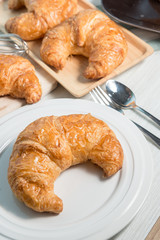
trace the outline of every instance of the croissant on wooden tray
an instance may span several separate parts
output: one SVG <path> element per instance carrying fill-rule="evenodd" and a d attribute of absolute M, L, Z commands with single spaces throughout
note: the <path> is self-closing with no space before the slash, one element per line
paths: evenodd
<path fill-rule="evenodd" d="M 26 59 L 20 56 L 12 55 L 6 55 L 0 54 L 0 96 L 9 95 L 16 98 L 25 98 L 27 103 L 34 103 L 40 100 L 42 93 L 41 87 L 38 79 L 36 75 L 35 74 L 35 70 L 33 65 Z"/>
<path fill-rule="evenodd" d="M 69 115 L 57 117 L 55 116 L 43 117 L 35 121 L 26 127 L 19 135 L 13 148 L 13 151 L 10 159 L 8 171 L 8 180 L 12 190 L 18 199 L 24 202 L 29 207 L 38 212 L 49 212 L 60 213 L 63 209 L 63 205 L 62 201 L 54 192 L 54 182 L 61 172 L 74 165 L 86 162 L 88 160 L 102 168 L 107 177 L 111 176 L 117 172 L 122 167 L 123 157 L 123 151 L 121 146 L 115 135 L 106 123 L 88 114 L 72 114 L 74 115 Z"/>
<path fill-rule="evenodd" d="M 98 79 L 107 75 L 113 71 L 117 67 L 122 63 L 126 56 L 127 52 L 127 43 L 125 39 L 124 35 L 121 29 L 103 13 L 97 10 L 88 9 L 80 12 L 65 21 L 47 32 L 43 40 L 41 48 L 41 56 L 44 61 L 48 64 L 60 70 L 64 67 L 66 62 L 69 55 L 83 55 L 89 58 L 89 64 L 84 73 L 84 77 L 91 79 Z"/>
<path fill-rule="evenodd" d="M 15 10 L 20 8 L 24 6 L 27 8 L 28 12 L 15 17 L 9 19 L 6 24 L 5 26 L 7 31 L 13 33 L 20 35 L 24 40 L 33 40 L 38 39 L 43 37 L 47 30 L 62 22 L 62 21 L 76 13 L 77 7 L 77 0 L 9 0 L 8 5 L 10 9 L 14 9 Z"/>

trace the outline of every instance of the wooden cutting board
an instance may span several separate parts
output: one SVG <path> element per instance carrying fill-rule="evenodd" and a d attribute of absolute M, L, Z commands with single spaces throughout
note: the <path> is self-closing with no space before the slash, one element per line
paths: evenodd
<path fill-rule="evenodd" d="M 60 71 L 55 71 L 52 67 L 48 66 L 43 62 L 41 61 L 40 56 L 39 50 L 41 45 L 41 40 L 28 42 L 28 47 L 29 45 L 30 50 L 28 54 L 33 59 L 52 76 L 54 82 L 54 78 L 58 82 L 72 94 L 76 97 L 80 97 L 86 95 L 90 90 L 99 85 L 104 83 L 108 79 L 112 78 L 119 74 L 120 74 L 141 61 L 151 54 L 152 54 L 153 50 L 151 46 L 146 43 L 124 28 L 122 28 L 124 32 L 125 36 L 127 40 L 129 51 L 128 49 L 128 54 L 124 62 L 108 76 L 97 81 L 95 80 L 88 80 L 83 77 L 83 73 L 88 63 L 86 58 L 81 56 L 73 56 L 69 58 L 66 65 L 64 69 Z M 16 11 L 12 11 L 8 9 L 7 5 L 7 1 L 3 1 L 0 4 L 0 23 L 2 27 L 9 18 L 19 14 L 22 12 L 26 11 L 25 9 Z M 95 6 L 88 2 L 84 0 L 78 0 L 78 10 L 86 9 L 95 8 Z"/>

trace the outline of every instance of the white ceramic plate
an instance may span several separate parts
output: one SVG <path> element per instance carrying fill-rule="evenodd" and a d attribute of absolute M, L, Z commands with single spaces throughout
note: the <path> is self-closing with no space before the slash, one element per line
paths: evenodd
<path fill-rule="evenodd" d="M 89 101 L 81 100 L 60 99 L 56 100 L 52 100 L 21 108 L 1 120 L 0 131 L 0 147 L 10 138 L 14 137 L 13 141 L 5 150 L 0 157 L 0 232 L 6 236 L 18 240 L 38 239 L 75 240 L 81 239 L 100 240 L 105 240 L 113 236 L 123 228 L 131 221 L 142 205 L 149 191 L 152 178 L 152 158 L 146 140 L 134 124 L 122 115 L 114 110 Z M 124 152 L 124 162 L 122 170 L 109 179 L 102 179 L 103 171 L 91 163 L 76 166 L 67 170 L 60 175 L 55 184 L 55 192 L 63 199 L 64 209 L 62 213 L 57 215 L 46 213 L 38 213 L 33 211 L 17 200 L 12 193 L 7 181 L 7 170 L 10 156 L 15 139 L 22 129 L 34 120 L 42 116 L 51 115 L 64 115 L 74 113 L 90 113 L 94 116 L 103 120 L 113 129 L 122 145 Z"/>

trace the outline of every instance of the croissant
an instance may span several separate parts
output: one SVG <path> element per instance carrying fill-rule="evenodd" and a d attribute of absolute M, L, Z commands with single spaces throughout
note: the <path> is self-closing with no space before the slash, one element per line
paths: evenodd
<path fill-rule="evenodd" d="M 69 55 L 83 55 L 89 58 L 89 64 L 84 73 L 84 77 L 91 79 L 97 79 L 105 76 L 112 72 L 115 68 L 121 64 L 125 58 L 127 53 L 127 44 L 123 33 L 121 29 L 103 13 L 97 10 L 88 9 L 80 12 L 47 32 L 43 40 L 41 48 L 41 56 L 43 61 L 59 70 L 63 68 L 66 62 Z"/>
<path fill-rule="evenodd" d="M 18 9 L 24 6 L 27 8 L 28 12 L 15 17 L 11 18 L 7 21 L 5 26 L 7 31 L 13 33 L 20 35 L 24 40 L 33 40 L 38 39 L 43 37 L 47 30 L 62 22 L 62 21 L 76 13 L 77 5 L 77 0 L 9 0 L 9 1 L 8 5 L 10 9 Z"/>
<path fill-rule="evenodd" d="M 18 199 L 24 202 L 29 207 L 38 212 L 49 212 L 60 213 L 63 209 L 63 205 L 62 201 L 54 192 L 54 182 L 61 172 L 74 165 L 86 162 L 88 160 L 102 168 L 107 177 L 108 177 L 114 174 L 122 167 L 123 157 L 123 151 L 121 146 L 115 135 L 106 123 L 88 114 L 72 114 L 74 115 L 69 115 L 57 117 L 55 116 L 43 117 L 35 121 L 25 128 L 19 135 L 13 148 L 13 151 L 10 159 L 8 171 L 8 180 L 12 190 Z"/>
<path fill-rule="evenodd" d="M 0 54 L 0 96 L 9 95 L 13 97 L 20 98 L 25 98 L 27 103 L 34 103 L 40 100 L 42 93 L 41 87 L 38 79 L 36 75 L 35 74 L 34 66 L 26 59 L 22 57 L 14 55 L 6 55 Z"/>

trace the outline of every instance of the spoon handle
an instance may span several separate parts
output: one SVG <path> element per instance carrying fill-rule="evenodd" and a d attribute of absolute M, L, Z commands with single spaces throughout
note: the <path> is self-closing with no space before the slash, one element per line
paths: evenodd
<path fill-rule="evenodd" d="M 143 113 L 150 118 L 156 123 L 160 126 L 160 120 L 155 117 L 148 112 L 142 108 L 136 105 L 136 107 L 135 105 L 136 109 Z"/>
<path fill-rule="evenodd" d="M 159 148 L 160 146 L 160 138 L 157 137 L 141 126 L 133 121 L 132 121 L 145 135 L 146 136 L 150 138 Z"/>

